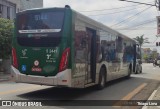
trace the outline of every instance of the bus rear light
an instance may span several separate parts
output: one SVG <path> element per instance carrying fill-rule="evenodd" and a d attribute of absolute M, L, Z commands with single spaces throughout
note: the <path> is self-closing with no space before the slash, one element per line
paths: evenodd
<path fill-rule="evenodd" d="M 13 66 L 16 68 L 18 68 L 18 63 L 17 59 L 16 50 L 15 48 L 12 48 L 12 56 Z"/>
<path fill-rule="evenodd" d="M 66 48 L 62 54 L 62 55 L 59 67 L 59 72 L 63 71 L 67 68 L 68 64 L 69 57 L 70 53 L 70 48 Z"/>

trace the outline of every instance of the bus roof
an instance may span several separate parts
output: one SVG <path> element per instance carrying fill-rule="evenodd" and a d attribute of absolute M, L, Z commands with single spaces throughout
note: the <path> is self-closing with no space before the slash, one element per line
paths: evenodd
<path fill-rule="evenodd" d="M 85 21 L 99 28 L 105 28 L 103 30 L 105 31 L 106 30 L 111 33 L 116 34 L 116 35 L 121 37 L 127 40 L 130 40 L 134 42 L 135 43 L 137 42 L 133 39 L 115 30 L 103 24 L 88 17 L 74 10 L 72 11 L 75 12 L 77 15 L 79 19 L 80 17 L 80 19 Z"/>
<path fill-rule="evenodd" d="M 91 24 L 95 24 L 93 25 L 99 28 L 105 28 L 102 30 L 106 30 L 112 33 L 117 35 L 118 36 L 119 36 L 127 40 L 130 40 L 136 43 L 137 42 L 133 39 L 115 30 L 103 24 L 88 17 L 72 9 L 67 5 L 66 7 L 65 5 L 65 8 L 55 7 L 43 8 L 35 8 L 24 10 L 17 13 L 23 13 L 29 11 L 34 11 L 43 10 L 58 9 L 66 9 L 66 8 L 70 9 L 75 13 L 78 14 L 76 15 L 80 17 L 78 18 L 82 18 L 81 19 L 86 21 Z"/>
<path fill-rule="evenodd" d="M 24 10 L 17 12 L 17 14 L 20 13 L 22 13 L 30 11 L 37 11 L 44 10 L 57 9 L 64 9 L 66 8 L 54 7 L 51 7 L 47 8 L 33 8 Z"/>

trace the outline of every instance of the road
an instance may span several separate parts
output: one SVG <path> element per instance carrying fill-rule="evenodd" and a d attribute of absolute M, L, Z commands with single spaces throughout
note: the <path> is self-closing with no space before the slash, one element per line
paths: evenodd
<path fill-rule="evenodd" d="M 158 86 L 160 82 L 160 69 L 159 67 L 155 67 L 154 68 L 152 64 L 145 64 L 144 62 L 143 66 L 143 70 L 142 74 L 132 74 L 130 79 L 120 79 L 116 81 L 111 82 L 106 85 L 105 89 L 101 90 L 95 90 L 95 87 L 91 87 L 86 89 L 77 89 L 57 88 L 49 86 L 44 86 L 28 84 L 16 83 L 10 81 L 8 82 L 4 82 L 0 83 L 0 99 L 3 100 L 59 100 L 63 99 L 70 100 L 118 100 L 146 100 Z M 77 107 L 71 106 L 52 106 L 46 107 L 48 106 L 45 106 L 41 107 L 30 107 L 29 108 L 30 109 L 59 109 L 80 109 L 84 108 L 91 109 L 98 109 L 96 108 L 103 109 L 118 109 L 116 108 L 123 109 L 129 109 L 134 108 L 132 109 L 137 109 L 142 108 L 137 106 L 133 107 L 107 106 L 75 106 Z M 1 107 L 0 107 L 0 109 L 25 109 L 29 107 Z"/>

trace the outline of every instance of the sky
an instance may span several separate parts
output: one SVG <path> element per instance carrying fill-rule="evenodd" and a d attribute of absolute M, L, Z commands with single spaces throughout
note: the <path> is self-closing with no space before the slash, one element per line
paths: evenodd
<path fill-rule="evenodd" d="M 97 21 L 102 23 L 107 26 L 121 33 L 126 35 L 131 38 L 135 38 L 137 36 L 143 35 L 144 33 L 144 37 L 149 39 L 150 44 L 144 44 L 143 48 L 151 48 L 152 50 L 156 48 L 158 51 L 160 54 L 160 46 L 156 47 L 156 42 L 160 42 L 160 37 L 156 38 L 157 32 L 157 25 L 156 16 L 160 15 L 160 12 L 155 6 L 143 5 L 138 4 L 124 1 L 114 0 L 44 0 L 44 7 L 63 7 L 66 5 L 70 5 L 71 8 Z M 151 4 L 155 4 L 155 0 L 131 0 L 129 1 L 141 2 Z"/>

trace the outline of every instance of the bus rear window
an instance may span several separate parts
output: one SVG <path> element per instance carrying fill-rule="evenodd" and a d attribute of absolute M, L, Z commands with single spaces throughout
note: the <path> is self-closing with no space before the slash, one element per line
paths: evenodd
<path fill-rule="evenodd" d="M 64 12 L 34 12 L 32 13 L 28 13 L 22 14 L 18 16 L 18 27 L 19 33 L 29 33 L 46 32 L 59 32 L 61 30 L 63 23 L 64 16 Z"/>
<path fill-rule="evenodd" d="M 64 11 L 54 11 L 52 12 L 34 12 L 26 13 L 18 15 L 17 20 L 17 39 L 18 43 L 22 46 L 39 47 L 52 47 L 56 46 L 60 43 L 61 39 L 61 31 L 63 26 L 64 16 Z"/>

